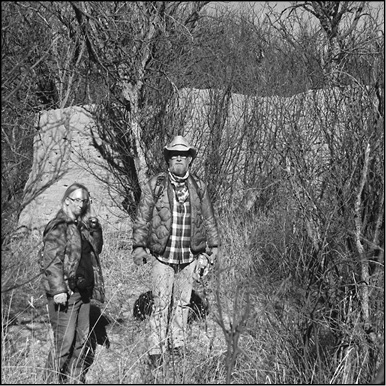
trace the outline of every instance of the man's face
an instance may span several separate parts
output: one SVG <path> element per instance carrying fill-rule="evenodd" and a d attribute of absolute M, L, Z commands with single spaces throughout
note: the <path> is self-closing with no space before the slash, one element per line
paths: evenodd
<path fill-rule="evenodd" d="M 178 176 L 184 176 L 188 170 L 189 168 L 190 163 L 192 159 L 189 152 L 171 152 L 169 158 L 169 170 L 174 174 Z"/>

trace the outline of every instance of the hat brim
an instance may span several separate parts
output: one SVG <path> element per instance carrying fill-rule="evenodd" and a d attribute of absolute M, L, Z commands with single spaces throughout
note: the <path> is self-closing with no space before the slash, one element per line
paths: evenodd
<path fill-rule="evenodd" d="M 197 150 L 196 149 L 192 147 L 188 150 L 186 150 L 186 147 L 176 145 L 178 146 L 173 147 L 173 149 L 171 150 L 165 147 L 164 150 L 164 156 L 165 160 L 168 160 L 169 158 L 169 154 L 172 152 L 184 152 L 189 153 L 192 158 L 192 160 L 196 158 L 197 152 Z"/>

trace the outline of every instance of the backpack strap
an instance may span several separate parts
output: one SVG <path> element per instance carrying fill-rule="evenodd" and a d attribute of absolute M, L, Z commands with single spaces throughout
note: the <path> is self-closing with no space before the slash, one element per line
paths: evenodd
<path fill-rule="evenodd" d="M 155 201 L 158 201 L 159 198 L 163 192 L 166 184 L 166 176 L 163 174 L 162 174 L 157 177 L 157 179 L 156 184 L 154 190 L 154 197 Z"/>
<path fill-rule="evenodd" d="M 195 178 L 191 173 L 191 179 L 194 186 L 196 190 L 200 200 L 201 202 L 203 198 L 203 193 L 196 180 L 196 176 Z"/>
<path fill-rule="evenodd" d="M 166 177 L 164 174 L 160 174 L 157 178 L 156 183 L 154 189 L 154 197 L 156 203 L 164 190 L 166 185 Z M 203 193 L 202 190 L 198 184 L 195 177 L 191 174 L 190 174 L 192 182 L 197 192 L 200 199 L 201 201 L 203 197 Z"/>

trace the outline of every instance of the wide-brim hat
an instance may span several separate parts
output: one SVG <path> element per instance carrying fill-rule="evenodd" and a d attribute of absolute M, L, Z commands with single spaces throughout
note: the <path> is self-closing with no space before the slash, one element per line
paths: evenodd
<path fill-rule="evenodd" d="M 197 153 L 197 149 L 189 144 L 187 140 L 182 136 L 175 136 L 168 146 L 167 144 L 164 148 L 164 155 L 166 162 L 169 158 L 169 153 L 172 152 L 189 152 L 192 158 L 192 160 L 196 157 Z"/>

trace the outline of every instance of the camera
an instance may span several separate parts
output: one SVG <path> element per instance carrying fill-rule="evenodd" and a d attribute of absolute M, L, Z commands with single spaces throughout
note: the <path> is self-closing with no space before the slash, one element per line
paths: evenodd
<path fill-rule="evenodd" d="M 85 290 L 88 286 L 86 278 L 82 275 L 81 274 L 74 277 L 70 277 L 68 280 L 68 284 L 70 289 L 75 292 L 76 289 L 81 290 Z"/>
<path fill-rule="evenodd" d="M 68 285 L 70 289 L 74 292 L 77 286 L 77 281 L 75 277 L 73 276 L 68 278 Z"/>
<path fill-rule="evenodd" d="M 99 222 L 97 218 L 95 217 L 90 217 L 88 221 L 89 228 L 94 229 L 99 227 Z"/>
<path fill-rule="evenodd" d="M 84 276 L 82 275 L 78 275 L 77 278 L 76 285 L 79 290 L 83 290 L 87 288 L 87 282 Z"/>

